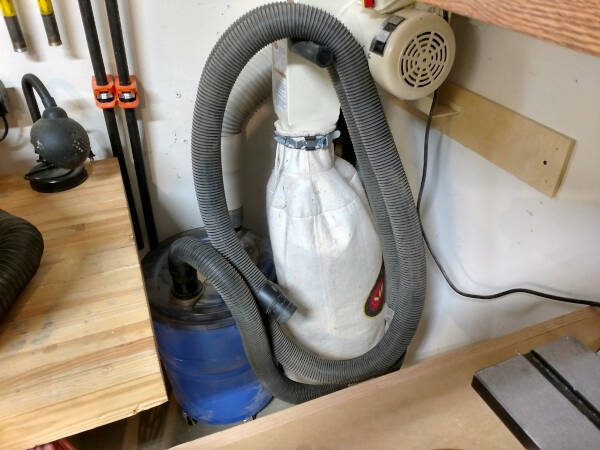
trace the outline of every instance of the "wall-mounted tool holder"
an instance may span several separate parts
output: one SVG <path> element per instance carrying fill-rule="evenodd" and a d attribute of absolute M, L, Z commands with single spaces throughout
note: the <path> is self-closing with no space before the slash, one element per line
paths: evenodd
<path fill-rule="evenodd" d="M 124 109 L 134 109 L 138 106 L 139 102 L 139 97 L 137 87 L 137 80 L 135 75 L 129 75 L 129 83 L 125 84 L 120 82 L 119 78 L 115 79 L 115 90 L 117 102 L 119 106 Z"/>
<path fill-rule="evenodd" d="M 95 76 L 92 76 L 92 86 L 94 98 L 96 104 L 99 108 L 104 109 L 111 109 L 115 107 L 117 103 L 117 99 L 115 93 L 114 79 L 112 75 L 105 74 L 106 83 L 102 84 L 99 84 Z"/>

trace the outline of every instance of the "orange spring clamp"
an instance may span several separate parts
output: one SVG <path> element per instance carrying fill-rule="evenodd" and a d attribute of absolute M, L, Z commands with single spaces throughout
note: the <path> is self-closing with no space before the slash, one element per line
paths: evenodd
<path fill-rule="evenodd" d="M 130 84 L 124 85 L 120 84 L 119 80 L 115 78 L 115 84 L 116 96 L 118 104 L 121 108 L 128 109 L 132 109 L 137 107 L 139 102 L 139 98 L 137 88 L 137 83 L 136 76 L 130 75 Z"/>
<path fill-rule="evenodd" d="M 117 97 L 115 91 L 114 78 L 110 75 L 106 75 L 107 79 L 107 84 L 103 85 L 98 85 L 94 76 L 92 76 L 92 81 L 93 93 L 96 104 L 99 108 L 104 109 L 114 108 L 117 103 Z"/>

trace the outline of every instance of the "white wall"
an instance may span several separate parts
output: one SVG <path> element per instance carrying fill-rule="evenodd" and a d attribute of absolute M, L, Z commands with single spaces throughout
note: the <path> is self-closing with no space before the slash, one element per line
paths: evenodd
<path fill-rule="evenodd" d="M 600 95 L 600 58 L 582 54 L 526 36 L 458 17 L 454 22 L 458 48 L 453 80 L 468 88 L 576 139 L 577 143 L 562 186 L 554 199 L 546 197 L 452 140 L 433 133 L 430 183 L 425 200 L 425 226 L 436 250 L 452 277 L 461 287 L 479 292 L 488 292 L 515 286 L 551 289 L 561 293 L 600 299 L 600 242 L 597 238 L 600 227 L 600 126 L 600 105 L 592 100 Z M 475 301 L 462 299 L 451 291 L 430 263 L 428 305 L 419 335 L 420 346 L 415 349 L 418 356 L 453 348 L 458 344 L 504 333 L 567 311 L 573 307 L 517 294 L 497 301 Z M 423 125 L 397 108 L 389 106 L 388 111 L 405 161 L 416 188 L 415 163 L 420 165 Z"/>
<path fill-rule="evenodd" d="M 549 199 L 460 145 L 433 132 L 431 169 L 424 210 L 430 238 L 453 279 L 461 286 L 481 292 L 521 284 L 553 287 L 567 293 L 600 297 L 597 280 L 600 270 L 600 244 L 595 237 L 600 226 L 600 151 L 600 104 L 593 99 L 600 98 L 600 60 L 522 35 L 456 17 L 458 53 L 453 79 L 466 87 L 578 140 L 562 189 L 554 199 Z M 140 113 L 155 212 L 160 238 L 200 224 L 195 201 L 189 159 L 189 139 L 195 91 L 205 58 L 223 30 L 240 14 L 264 1 L 221 0 L 132 0 L 120 3 L 125 30 L 129 31 L 130 66 L 140 79 L 143 94 Z M 20 76 L 29 71 L 38 74 L 47 84 L 58 102 L 90 131 L 94 152 L 103 157 L 110 153 L 102 115 L 92 103 L 89 85 L 91 70 L 76 2 L 69 0 L 54 0 L 57 17 L 65 45 L 61 48 L 48 48 L 34 0 L 19 0 L 18 7 L 33 53 L 13 54 L 4 26 L 0 26 L 0 78 L 10 89 L 12 105 L 10 138 L 0 145 L 0 173 L 24 173 L 33 162 L 33 153 L 28 143 L 29 122 L 20 93 Z M 517 295 L 495 302 L 465 300 L 453 294 L 430 264 L 427 309 L 413 350 L 417 358 L 505 332 L 570 310 L 568 306 Z M 245 158 L 248 168 L 245 179 L 246 224 L 264 232 L 264 185 L 273 152 L 271 135 L 273 116 L 270 107 L 262 107 L 248 126 Z M 412 185 L 416 187 L 421 158 L 423 123 L 388 102 L 385 107 Z M 103 1 L 96 1 L 96 14 L 105 45 L 108 40 Z M 108 59 L 110 47 L 105 46 L 104 57 Z"/>

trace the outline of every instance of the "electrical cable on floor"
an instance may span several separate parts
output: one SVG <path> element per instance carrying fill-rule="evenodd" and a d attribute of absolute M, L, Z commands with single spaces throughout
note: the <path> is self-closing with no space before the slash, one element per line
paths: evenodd
<path fill-rule="evenodd" d="M 556 301 L 585 305 L 596 306 L 600 306 L 600 301 L 561 296 L 538 291 L 531 289 L 517 287 L 490 294 L 479 294 L 471 293 L 461 290 L 450 278 L 431 246 L 423 225 L 423 221 L 421 220 L 421 230 L 426 245 L 436 265 L 446 281 L 453 291 L 464 297 L 484 300 L 497 299 L 515 293 L 524 293 Z M 436 104 L 438 95 L 437 89 L 433 95 L 432 102 L 427 119 L 424 138 L 422 175 L 416 205 L 419 218 L 421 219 L 421 205 L 426 182 L 428 164 L 429 142 L 429 138 L 434 108 Z"/>

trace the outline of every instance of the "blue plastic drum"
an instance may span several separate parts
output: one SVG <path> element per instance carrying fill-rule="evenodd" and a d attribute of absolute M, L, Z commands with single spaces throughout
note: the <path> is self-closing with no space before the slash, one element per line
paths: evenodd
<path fill-rule="evenodd" d="M 203 293 L 195 304 L 182 306 L 170 297 L 171 280 L 167 267 L 168 247 L 174 239 L 170 239 L 145 257 L 142 263 L 150 302 L 155 333 L 160 357 L 178 403 L 189 417 L 211 424 L 227 424 L 243 421 L 256 415 L 271 399 L 271 394 L 257 381 L 246 357 L 239 332 L 229 311 L 212 285 L 205 283 Z M 249 248 L 249 253 L 255 252 L 265 272 L 272 274 L 272 260 L 265 256 L 253 239 L 253 235 L 242 236 Z M 205 239 L 202 229 L 184 233 Z"/>

